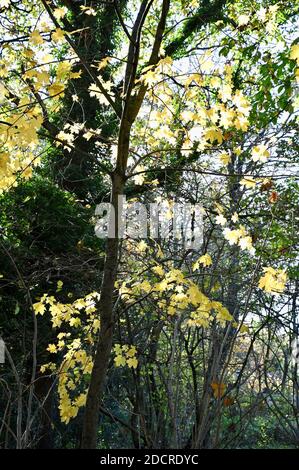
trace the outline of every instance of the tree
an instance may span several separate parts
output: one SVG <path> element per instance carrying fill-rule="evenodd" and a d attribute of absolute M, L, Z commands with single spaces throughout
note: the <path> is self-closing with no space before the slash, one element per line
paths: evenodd
<path fill-rule="evenodd" d="M 65 424 L 78 415 L 82 423 L 81 448 L 96 448 L 100 412 L 112 417 L 104 407 L 106 382 L 110 383 L 111 359 L 130 376 L 125 386 L 133 411 L 131 424 L 119 416 L 119 422 L 131 430 L 133 446 L 140 447 L 139 428 L 143 447 L 218 447 L 231 440 L 225 424 L 242 427 L 248 409 L 238 417 L 234 406 L 245 388 L 253 411 L 260 399 L 250 384 L 250 374 L 259 377 L 260 394 L 267 387 L 276 413 L 280 406 L 266 378 L 259 375 L 259 367 L 272 368 L 279 377 L 271 351 L 277 347 L 269 329 L 274 323 L 278 332 L 284 307 L 277 297 L 282 294 L 288 305 L 293 301 L 286 339 L 279 333 L 286 352 L 297 328 L 296 307 L 297 291 L 295 263 L 296 234 L 287 234 L 294 219 L 284 220 L 284 207 L 293 215 L 297 187 L 291 176 L 298 162 L 293 150 L 296 144 L 295 86 L 298 61 L 298 43 L 294 37 L 295 1 L 169 1 L 56 2 L 43 0 L 39 2 L 2 1 L 2 83 L 0 87 L 2 104 L 1 137 L 1 188 L 9 193 L 3 195 L 3 256 L 5 260 L 4 281 L 13 270 L 14 283 L 21 283 L 20 294 L 27 292 L 24 307 L 32 316 L 33 349 L 29 352 L 31 375 L 28 381 L 27 421 L 24 426 L 20 404 L 17 421 L 17 447 L 29 446 L 36 386 L 38 315 L 42 316 L 50 356 L 57 354 L 57 359 L 42 367 L 42 374 L 57 375 L 60 413 Z M 173 203 L 201 203 L 204 220 L 203 244 L 187 251 L 182 241 L 160 235 L 154 240 L 133 242 L 119 236 L 120 195 L 146 203 L 165 200 L 165 220 L 173 219 Z M 90 238 L 90 207 L 104 200 L 113 204 L 116 236 L 104 241 Z M 55 275 L 35 285 L 36 273 L 19 269 L 19 263 L 32 261 L 32 242 L 38 260 L 45 249 L 50 251 L 46 266 L 61 266 Z M 92 273 L 81 281 L 85 268 L 73 272 L 77 284 L 72 289 L 69 276 L 59 274 L 78 259 Z M 32 204 L 32 193 L 52 199 L 59 208 L 50 205 L 34 227 L 34 213 L 42 208 L 42 201 Z M 12 209 L 21 198 L 21 218 L 30 204 L 28 216 L 21 220 L 19 235 L 11 230 Z M 67 220 L 68 234 L 44 235 L 52 218 Z M 262 351 L 267 332 L 270 344 L 263 365 L 256 364 L 256 349 Z M 189 386 L 192 390 L 192 405 L 178 403 L 179 394 L 187 399 Z M 54 328 L 66 328 L 54 337 L 45 312 L 49 313 Z M 297 424 L 286 423 L 294 435 Z M 61 255 L 61 247 L 66 247 L 67 261 Z M 89 253 L 100 261 L 88 260 Z M 22 250 L 14 248 L 16 238 Z M 54 378 L 48 390 L 57 386 Z M 20 384 L 19 397 L 25 394 Z M 75 372 L 80 369 L 84 380 Z M 146 319 L 141 329 L 140 318 Z M 289 372 L 286 366 L 283 381 Z"/>

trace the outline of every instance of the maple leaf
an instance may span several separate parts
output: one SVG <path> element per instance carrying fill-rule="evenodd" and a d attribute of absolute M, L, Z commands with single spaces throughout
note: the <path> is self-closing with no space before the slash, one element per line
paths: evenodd
<path fill-rule="evenodd" d="M 231 157 L 228 153 L 224 152 L 222 152 L 219 156 L 220 161 L 224 164 L 222 165 L 228 165 L 231 161 Z"/>
<path fill-rule="evenodd" d="M 38 302 L 34 304 L 33 303 L 33 307 L 35 314 L 38 314 L 43 315 L 45 312 L 45 306 L 42 302 Z"/>
<path fill-rule="evenodd" d="M 0 8 L 8 8 L 10 6 L 11 0 L 0 0 Z"/>
<path fill-rule="evenodd" d="M 141 290 L 147 293 L 149 293 L 152 289 L 151 284 L 146 280 L 144 280 L 139 286 Z"/>
<path fill-rule="evenodd" d="M 131 346 L 127 352 L 127 356 L 132 357 L 134 357 L 136 355 L 137 351 L 135 346 Z"/>
<path fill-rule="evenodd" d="M 35 30 L 30 35 L 30 42 L 31 42 L 35 45 L 39 45 L 43 43 L 44 41 L 39 31 Z"/>
<path fill-rule="evenodd" d="M 233 104 L 235 105 L 239 112 L 244 113 L 242 114 L 248 115 L 250 111 L 250 105 L 248 101 L 240 90 L 237 90 L 233 98 L 232 99 Z"/>
<path fill-rule="evenodd" d="M 111 60 L 112 60 L 111 57 L 106 57 L 102 59 L 99 63 L 97 69 L 100 70 L 101 70 L 106 67 Z"/>
<path fill-rule="evenodd" d="M 278 200 L 278 193 L 276 191 L 272 191 L 270 195 L 269 196 L 269 203 L 273 204 L 277 202 Z"/>
<path fill-rule="evenodd" d="M 225 307 L 219 302 L 212 301 L 211 304 L 212 308 L 217 312 L 216 318 L 218 322 L 224 326 L 226 321 L 227 322 L 232 321 L 233 319 L 232 315 L 231 315 L 226 307 Z"/>
<path fill-rule="evenodd" d="M 138 360 L 134 357 L 132 358 L 127 359 L 127 363 L 128 367 L 136 369 L 138 365 Z"/>
<path fill-rule="evenodd" d="M 247 189 L 254 188 L 256 185 L 256 181 L 254 179 L 247 177 L 240 179 L 240 186 L 244 186 Z"/>
<path fill-rule="evenodd" d="M 126 360 L 124 356 L 120 355 L 119 355 L 115 357 L 114 360 L 116 367 L 118 367 L 125 366 L 126 364 Z"/>
<path fill-rule="evenodd" d="M 80 8 L 84 14 L 88 15 L 89 16 L 96 16 L 97 13 L 96 12 L 93 8 L 84 6 L 80 6 Z"/>
<path fill-rule="evenodd" d="M 67 12 L 67 8 L 66 7 L 62 7 L 60 8 L 56 8 L 53 12 L 54 17 L 58 20 L 59 20 L 65 17 L 65 16 Z"/>
<path fill-rule="evenodd" d="M 227 84 L 224 84 L 221 89 L 220 89 L 218 93 L 220 98 L 221 98 L 223 102 L 226 102 L 231 99 L 232 95 L 232 89 L 231 85 Z"/>
<path fill-rule="evenodd" d="M 211 143 L 215 142 L 216 140 L 220 145 L 223 141 L 223 136 L 221 130 L 212 128 L 213 129 L 210 129 L 206 130 L 205 135 L 206 140 L 210 140 Z"/>
<path fill-rule="evenodd" d="M 260 190 L 261 192 L 266 191 L 267 191 L 273 187 L 273 181 L 271 179 L 267 178 L 266 178 L 262 180 L 262 182 Z"/>
<path fill-rule="evenodd" d="M 242 26 L 248 24 L 249 20 L 250 22 L 250 17 L 248 15 L 242 14 L 241 16 L 240 14 L 237 20 L 239 26 Z"/>
<path fill-rule="evenodd" d="M 120 344 L 115 344 L 114 349 L 113 347 L 113 351 L 114 351 L 116 355 L 121 355 L 122 352 L 122 348 Z"/>
<path fill-rule="evenodd" d="M 83 138 L 85 138 L 88 142 L 94 135 L 94 133 L 90 131 L 88 131 L 83 134 Z"/>
<path fill-rule="evenodd" d="M 143 240 L 139 242 L 136 248 L 138 252 L 144 252 L 147 248 L 148 246 L 144 240 Z"/>
<path fill-rule="evenodd" d="M 223 401 L 224 406 L 226 407 L 230 406 L 234 404 L 234 399 L 230 397 L 225 397 Z"/>
<path fill-rule="evenodd" d="M 293 60 L 296 60 L 298 65 L 299 65 L 299 44 L 294 44 L 291 48 L 290 54 L 290 58 Z"/>
<path fill-rule="evenodd" d="M 251 152 L 252 158 L 253 161 L 258 162 L 265 163 L 268 159 L 270 156 L 270 154 L 265 145 L 262 144 L 258 146 L 254 146 Z"/>
<path fill-rule="evenodd" d="M 52 33 L 51 37 L 54 42 L 59 42 L 57 43 L 64 41 L 64 37 L 65 33 L 59 28 L 58 28 Z"/>
<path fill-rule="evenodd" d="M 161 75 L 156 71 L 150 70 L 143 75 L 142 76 L 140 80 L 150 87 L 152 87 L 155 83 L 161 79 Z"/>
<path fill-rule="evenodd" d="M 51 97 L 55 97 L 55 98 L 59 97 L 60 94 L 61 96 L 65 88 L 65 85 L 61 83 L 55 82 L 53 84 L 48 87 L 48 92 Z"/>
<path fill-rule="evenodd" d="M 210 255 L 206 253 L 207 254 L 202 255 L 194 264 L 193 267 L 193 271 L 194 271 L 199 268 L 199 264 L 201 264 L 205 267 L 207 267 L 212 264 L 212 260 Z"/>
<path fill-rule="evenodd" d="M 56 353 L 57 353 L 57 348 L 55 344 L 49 344 L 47 350 L 48 351 L 53 354 Z"/>
<path fill-rule="evenodd" d="M 223 383 L 213 382 L 212 381 L 211 386 L 213 390 L 213 393 L 215 398 L 221 398 L 224 394 L 226 389 L 226 385 Z"/>
<path fill-rule="evenodd" d="M 81 321 L 80 318 L 76 317 L 77 318 L 71 318 L 69 322 L 70 326 L 79 327 L 81 325 Z"/>
<path fill-rule="evenodd" d="M 263 267 L 264 274 L 259 281 L 258 286 L 266 292 L 275 295 L 277 295 L 281 293 L 285 290 L 285 286 L 287 281 L 287 275 L 285 271 L 281 269 L 276 270 L 271 267 Z"/>
<path fill-rule="evenodd" d="M 225 239 L 228 240 L 229 244 L 232 245 L 238 243 L 240 236 L 241 235 L 239 230 L 232 230 L 228 228 L 225 228 L 223 232 L 224 236 Z"/>
<path fill-rule="evenodd" d="M 78 408 L 79 407 L 85 406 L 87 397 L 87 394 L 85 393 L 83 393 L 79 395 L 75 400 L 75 404 Z"/>
<path fill-rule="evenodd" d="M 163 268 L 160 266 L 154 266 L 152 269 L 152 271 L 156 274 L 160 276 L 164 276 L 165 273 Z"/>
<path fill-rule="evenodd" d="M 231 219 L 235 224 L 239 219 L 238 215 L 235 211 L 233 215 L 231 218 Z"/>
<path fill-rule="evenodd" d="M 216 224 L 223 226 L 227 223 L 227 219 L 221 214 L 220 214 L 216 216 Z"/>
<path fill-rule="evenodd" d="M 233 120 L 235 116 L 235 111 L 231 110 L 225 110 L 221 111 L 221 116 L 220 123 L 219 123 L 224 129 L 228 129 L 232 124 Z"/>
<path fill-rule="evenodd" d="M 242 251 L 246 249 L 251 250 L 252 248 L 252 240 L 251 236 L 248 236 L 240 238 L 239 243 L 238 243 Z"/>
<path fill-rule="evenodd" d="M 199 259 L 199 263 L 206 267 L 212 264 L 212 259 L 210 255 L 206 253 L 207 254 L 202 255 Z"/>

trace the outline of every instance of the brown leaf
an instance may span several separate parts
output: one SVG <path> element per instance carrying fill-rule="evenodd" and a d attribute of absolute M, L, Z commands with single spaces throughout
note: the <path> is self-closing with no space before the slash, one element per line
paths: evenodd
<path fill-rule="evenodd" d="M 273 187 L 273 182 L 270 180 L 264 183 L 262 183 L 260 190 L 261 192 L 266 191 L 267 191 Z"/>
<path fill-rule="evenodd" d="M 273 204 L 277 202 L 278 198 L 278 193 L 276 191 L 272 191 L 269 197 L 269 203 Z"/>
<path fill-rule="evenodd" d="M 215 398 L 221 398 L 224 394 L 226 389 L 226 385 L 223 383 L 212 382 L 211 384 L 212 390 L 213 388 L 213 393 Z"/>
<path fill-rule="evenodd" d="M 224 406 L 229 407 L 227 406 L 231 406 L 234 402 L 234 399 L 233 398 L 228 396 L 229 397 L 225 397 L 223 401 Z"/>

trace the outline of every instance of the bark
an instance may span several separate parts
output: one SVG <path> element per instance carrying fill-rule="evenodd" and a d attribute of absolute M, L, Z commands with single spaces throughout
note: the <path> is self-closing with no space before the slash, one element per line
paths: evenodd
<path fill-rule="evenodd" d="M 117 161 L 115 170 L 112 175 L 112 184 L 111 199 L 115 212 L 115 238 L 107 238 L 106 259 L 104 267 L 103 279 L 99 307 L 99 311 L 101 322 L 101 327 L 94 360 L 83 423 L 83 430 L 81 447 L 85 449 L 96 448 L 97 440 L 97 432 L 99 409 L 104 388 L 112 345 L 114 321 L 113 314 L 113 295 L 117 272 L 119 247 L 118 228 L 119 203 L 118 196 L 122 195 L 124 190 L 129 149 L 131 128 L 138 114 L 146 92 L 146 85 L 141 86 L 137 96 L 131 96 L 135 81 L 139 57 L 139 51 L 142 28 L 152 1 L 143 0 L 132 31 L 132 36 L 129 51 L 127 68 L 125 76 L 124 90 L 125 96 L 124 105 L 119 128 Z M 170 0 L 164 0 L 161 11 L 161 16 L 157 28 L 150 60 L 150 64 L 156 64 L 159 59 L 159 52 L 169 7 Z"/>
<path fill-rule="evenodd" d="M 107 238 L 106 260 L 105 263 L 99 310 L 101 322 L 100 334 L 98 340 L 87 398 L 86 408 L 84 418 L 81 448 L 96 448 L 98 417 L 102 394 L 104 387 L 112 345 L 114 320 L 113 315 L 113 294 L 118 261 L 119 238 Z M 115 217 L 117 220 L 118 210 L 118 196 L 122 194 L 124 186 L 124 182 L 122 178 L 115 174 L 112 179 L 112 200 L 115 210 Z"/>

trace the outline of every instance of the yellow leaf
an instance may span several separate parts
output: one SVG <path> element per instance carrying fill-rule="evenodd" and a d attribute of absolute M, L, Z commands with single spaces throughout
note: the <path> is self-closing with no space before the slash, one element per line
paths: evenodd
<path fill-rule="evenodd" d="M 265 145 L 261 144 L 261 145 L 253 147 L 252 152 L 251 150 L 252 159 L 253 161 L 258 162 L 265 163 L 268 159 L 270 156 L 270 154 Z"/>
<path fill-rule="evenodd" d="M 115 357 L 114 360 L 116 367 L 125 366 L 126 364 L 126 360 L 124 356 L 120 355 L 119 355 Z"/>
<path fill-rule="evenodd" d="M 111 60 L 111 57 L 107 57 L 103 59 L 99 62 L 97 69 L 98 67 L 98 70 L 101 70 L 106 67 Z"/>
<path fill-rule="evenodd" d="M 62 290 L 63 285 L 63 281 L 59 280 L 58 282 L 57 280 L 57 287 L 56 292 L 58 292 Z"/>
<path fill-rule="evenodd" d="M 152 271 L 156 274 L 160 276 L 164 276 L 165 272 L 161 266 L 156 266 L 152 268 Z"/>
<path fill-rule="evenodd" d="M 58 20 L 62 19 L 66 15 L 67 11 L 66 7 L 62 7 L 60 8 L 56 8 L 53 12 L 54 17 Z"/>
<path fill-rule="evenodd" d="M 48 87 L 48 91 L 50 96 L 53 97 L 57 98 L 58 97 L 62 94 L 65 88 L 65 85 L 62 84 L 57 82 L 54 82 L 53 84 Z"/>
<path fill-rule="evenodd" d="M 252 240 L 251 236 L 246 236 L 241 238 L 240 238 L 238 243 L 242 251 L 246 249 L 251 250 L 252 248 Z"/>
<path fill-rule="evenodd" d="M 127 363 L 128 367 L 136 369 L 138 365 L 138 360 L 134 357 L 135 358 L 131 358 L 127 359 Z"/>
<path fill-rule="evenodd" d="M 218 214 L 220 215 L 216 216 L 216 224 L 223 226 L 227 223 L 227 219 L 221 214 Z"/>
<path fill-rule="evenodd" d="M 228 240 L 229 244 L 232 245 L 238 243 L 238 241 L 241 235 L 240 230 L 232 230 L 228 228 L 225 228 L 223 232 L 224 236 L 225 239 Z"/>
<path fill-rule="evenodd" d="M 134 357 L 136 355 L 137 351 L 135 346 L 131 346 L 129 350 L 127 352 L 127 356 L 132 357 Z"/>
<path fill-rule="evenodd" d="M 241 26 L 248 24 L 249 20 L 250 22 L 250 17 L 248 15 L 242 14 L 244 15 L 239 15 L 239 17 L 237 19 L 238 25 Z"/>
<path fill-rule="evenodd" d="M 285 270 L 279 269 L 275 270 L 274 268 L 268 267 L 263 268 L 264 274 L 260 279 L 258 286 L 266 292 L 275 295 L 282 293 L 285 290 L 285 286 L 287 281 L 287 275 Z"/>
<path fill-rule="evenodd" d="M 229 164 L 231 161 L 231 157 L 228 153 L 224 152 L 222 152 L 219 156 L 220 161 L 225 165 Z"/>
<path fill-rule="evenodd" d="M 11 0 L 0 0 L 0 8 L 8 8 L 10 5 Z"/>
<path fill-rule="evenodd" d="M 206 253 L 206 254 L 201 256 L 197 261 L 197 262 L 194 263 L 193 267 L 193 271 L 194 271 L 199 268 L 199 264 L 201 264 L 205 267 L 207 267 L 212 264 L 212 260 L 210 255 Z"/>
<path fill-rule="evenodd" d="M 232 215 L 231 219 L 235 224 L 239 219 L 237 212 L 234 212 L 233 217 Z"/>
<path fill-rule="evenodd" d="M 143 240 L 139 242 L 136 248 L 136 250 L 140 253 L 145 252 L 148 247 L 148 246 L 144 240 Z"/>
<path fill-rule="evenodd" d="M 256 186 L 256 181 L 253 179 L 248 177 L 244 177 L 246 178 L 241 179 L 239 184 L 242 186 L 243 186 L 248 189 L 253 188 Z"/>
<path fill-rule="evenodd" d="M 65 39 L 64 38 L 65 33 L 59 28 L 57 28 L 55 32 L 53 32 L 51 37 L 54 42 L 61 42 Z"/>
<path fill-rule="evenodd" d="M 205 132 L 205 136 L 206 140 L 210 140 L 211 143 L 215 142 L 216 140 L 220 145 L 223 141 L 223 136 L 221 130 L 211 128 L 213 129 L 209 129 Z"/>
<path fill-rule="evenodd" d="M 44 41 L 42 37 L 38 31 L 36 30 L 30 34 L 30 42 L 31 42 L 35 45 L 39 45 L 43 43 Z"/>
<path fill-rule="evenodd" d="M 296 60 L 299 66 L 299 44 L 294 44 L 291 48 L 290 57 L 292 60 Z"/>
<path fill-rule="evenodd" d="M 57 353 L 57 349 L 55 344 L 49 344 L 48 349 L 47 347 L 47 351 L 49 351 L 51 353 Z"/>
<path fill-rule="evenodd" d="M 38 303 L 33 304 L 33 308 L 36 315 L 38 314 L 43 315 L 45 312 L 45 306 L 42 302 L 38 302 Z"/>

